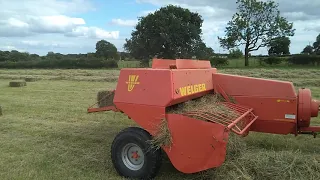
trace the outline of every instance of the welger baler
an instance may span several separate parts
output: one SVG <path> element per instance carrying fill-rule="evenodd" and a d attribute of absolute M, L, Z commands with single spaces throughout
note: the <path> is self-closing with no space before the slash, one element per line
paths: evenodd
<path fill-rule="evenodd" d="M 212 68 L 209 61 L 179 59 L 173 60 L 153 59 L 152 68 L 125 68 L 121 70 L 116 89 L 109 94 L 112 98 L 110 105 L 103 107 L 89 107 L 88 113 L 110 110 L 123 113 L 136 122 L 140 127 L 129 127 L 118 134 L 113 141 L 111 153 L 114 167 L 121 176 L 146 179 L 155 177 L 161 165 L 161 151 L 165 152 L 176 169 L 184 173 L 193 173 L 221 166 L 225 160 L 228 138 L 231 131 L 241 136 L 246 136 L 251 131 L 278 134 L 310 134 L 314 135 L 320 131 L 320 127 L 314 127 L 310 126 L 311 117 L 317 117 L 320 103 L 312 99 L 310 89 L 300 89 L 296 92 L 292 83 L 288 82 L 240 76 L 218 73 L 216 68 Z M 188 112 L 196 117 L 205 118 L 209 121 L 201 121 L 195 118 L 191 118 L 188 113 L 182 114 L 168 113 L 167 109 L 171 106 L 204 96 L 209 94 L 220 94 L 225 100 L 224 105 L 230 108 L 238 115 L 234 118 L 229 119 L 222 115 L 218 116 L 204 112 Z M 150 150 L 149 142 L 158 131 L 157 126 L 162 120 L 166 121 L 172 137 L 172 146 L 160 149 Z M 231 101 L 231 97 L 235 102 Z"/>

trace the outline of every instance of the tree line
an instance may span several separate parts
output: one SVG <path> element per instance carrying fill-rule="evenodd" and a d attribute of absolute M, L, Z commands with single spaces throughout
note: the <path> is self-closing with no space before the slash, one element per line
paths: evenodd
<path fill-rule="evenodd" d="M 115 45 L 105 40 L 101 40 L 96 43 L 96 52 L 89 53 L 83 54 L 63 54 L 59 53 L 49 52 L 45 56 L 41 56 L 36 54 L 30 54 L 26 52 L 20 52 L 15 50 L 9 51 L 0 51 L 0 68 L 118 68 L 118 61 L 122 58 L 133 58 L 127 53 L 118 51 Z"/>
<path fill-rule="evenodd" d="M 221 47 L 229 51 L 227 58 L 223 58 L 216 54 L 212 48 L 207 46 L 202 38 L 202 25 L 204 21 L 201 15 L 179 6 L 169 5 L 162 7 L 154 12 L 139 18 L 130 38 L 125 40 L 124 48 L 125 52 L 118 52 L 117 48 L 111 43 L 105 40 L 101 40 L 96 43 L 96 52 L 84 54 L 70 54 L 64 55 L 57 53 L 49 52 L 46 56 L 42 56 L 14 51 L 0 51 L 0 68 L 95 68 L 108 67 L 112 68 L 117 67 L 118 60 L 139 60 L 143 66 L 148 66 L 150 59 L 154 58 L 173 59 L 179 58 L 186 59 L 209 59 L 215 66 L 220 65 L 226 65 L 230 59 L 243 58 L 245 66 L 249 66 L 249 57 L 251 57 L 251 53 L 265 47 L 268 49 L 268 57 L 260 58 L 261 62 L 268 64 L 279 64 L 284 60 L 278 56 L 285 56 L 290 55 L 290 37 L 295 36 L 295 30 L 292 22 L 288 22 L 285 18 L 281 16 L 278 8 L 278 4 L 271 0 L 266 1 L 252 0 L 236 0 L 237 11 L 232 18 L 227 24 L 224 37 L 217 37 Z M 294 55 L 286 59 L 287 63 L 298 64 L 319 64 L 318 56 L 320 51 L 320 33 L 311 47 L 311 45 L 306 46 L 299 55 Z M 243 46 L 243 50 L 239 49 Z"/>

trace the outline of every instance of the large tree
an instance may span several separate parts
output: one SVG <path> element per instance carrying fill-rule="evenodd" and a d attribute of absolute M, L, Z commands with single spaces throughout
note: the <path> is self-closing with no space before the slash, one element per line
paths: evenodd
<path fill-rule="evenodd" d="M 118 54 L 117 49 L 114 44 L 111 43 L 105 40 L 101 40 L 96 43 L 96 54 L 98 57 L 102 57 L 108 59 L 118 59 L 119 55 Z"/>
<path fill-rule="evenodd" d="M 131 38 L 125 40 L 124 49 L 130 53 L 134 58 L 143 60 L 146 64 L 149 60 L 149 59 L 156 56 L 159 58 L 190 58 L 196 54 L 197 50 L 202 47 L 207 48 L 202 42 L 201 37 L 202 32 L 201 28 L 203 21 L 202 17 L 198 13 L 194 13 L 184 8 L 178 6 L 168 5 L 144 17 L 140 17 L 135 29 L 131 34 Z"/>
<path fill-rule="evenodd" d="M 288 37 L 282 36 L 284 37 L 277 37 L 271 40 L 270 44 L 267 46 L 269 47 L 268 54 L 271 55 L 286 55 L 290 54 L 290 50 L 289 49 L 291 41 L 290 40 Z"/>
<path fill-rule="evenodd" d="M 312 54 L 313 52 L 313 47 L 311 45 L 307 45 L 303 50 L 301 53 L 304 54 Z"/>
<path fill-rule="evenodd" d="M 316 38 L 316 40 L 313 44 L 314 53 L 320 55 L 320 33 Z"/>
<path fill-rule="evenodd" d="M 243 45 L 244 45 L 245 59 L 245 66 L 248 66 L 249 64 L 248 58 L 251 51 L 255 51 L 261 48 L 269 45 L 272 40 L 276 37 L 287 36 L 293 36 L 294 34 L 293 23 L 289 23 L 285 18 L 280 16 L 280 12 L 278 9 L 278 5 L 273 1 L 244 0 L 237 0 L 238 7 L 237 8 L 238 12 L 233 15 L 232 20 L 228 22 L 225 32 L 226 32 L 226 37 L 218 37 L 219 40 L 222 47 L 229 49 Z"/>

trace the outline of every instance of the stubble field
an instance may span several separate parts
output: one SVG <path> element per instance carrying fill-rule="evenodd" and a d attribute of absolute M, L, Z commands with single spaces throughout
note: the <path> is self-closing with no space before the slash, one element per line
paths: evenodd
<path fill-rule="evenodd" d="M 86 110 L 89 105 L 95 103 L 97 91 L 115 88 L 117 78 L 119 74 L 119 70 L 0 70 L 0 105 L 3 111 L 3 116 L 0 116 L 0 175 L 1 179 L 115 179 L 121 179 L 114 170 L 110 157 L 110 149 L 113 138 L 121 130 L 134 124 L 123 115 L 110 112 L 87 114 Z M 183 174 L 174 169 L 169 161 L 165 158 L 160 172 L 156 179 L 282 179 L 320 179 L 320 140 L 308 135 L 301 135 L 297 137 L 254 133 L 250 133 L 248 137 L 233 143 L 232 151 L 222 167 L 202 173 L 190 175 Z M 218 71 L 225 73 L 292 81 L 297 88 L 302 87 L 311 88 L 314 98 L 320 99 L 320 69 L 226 69 Z M 40 81 L 28 82 L 26 87 L 18 88 L 8 87 L 9 81 L 13 79 L 21 79 L 27 77 L 36 77 Z M 320 118 L 313 120 L 313 124 L 320 125 Z"/>

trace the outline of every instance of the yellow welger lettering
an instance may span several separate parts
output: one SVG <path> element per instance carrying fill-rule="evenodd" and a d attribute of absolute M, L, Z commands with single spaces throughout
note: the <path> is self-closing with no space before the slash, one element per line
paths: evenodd
<path fill-rule="evenodd" d="M 181 86 L 180 91 L 181 96 L 185 96 L 186 94 L 186 87 L 182 87 Z"/>
<path fill-rule="evenodd" d="M 200 92 L 199 91 L 199 85 L 194 85 L 194 93 Z"/>
<path fill-rule="evenodd" d="M 190 95 L 191 93 L 191 87 L 189 86 L 187 86 L 187 95 Z"/>
<path fill-rule="evenodd" d="M 180 92 L 180 95 L 183 96 L 189 95 L 204 91 L 206 90 L 206 84 L 204 83 L 202 84 L 197 84 L 189 86 L 181 87 L 179 88 Z"/>
<path fill-rule="evenodd" d="M 205 91 L 206 89 L 206 84 L 202 84 L 202 91 Z"/>
<path fill-rule="evenodd" d="M 196 93 L 194 91 L 194 85 L 192 85 L 191 88 L 191 94 L 192 94 Z"/>
<path fill-rule="evenodd" d="M 197 85 L 199 86 L 199 92 L 204 91 L 202 89 L 202 85 L 201 84 Z"/>

